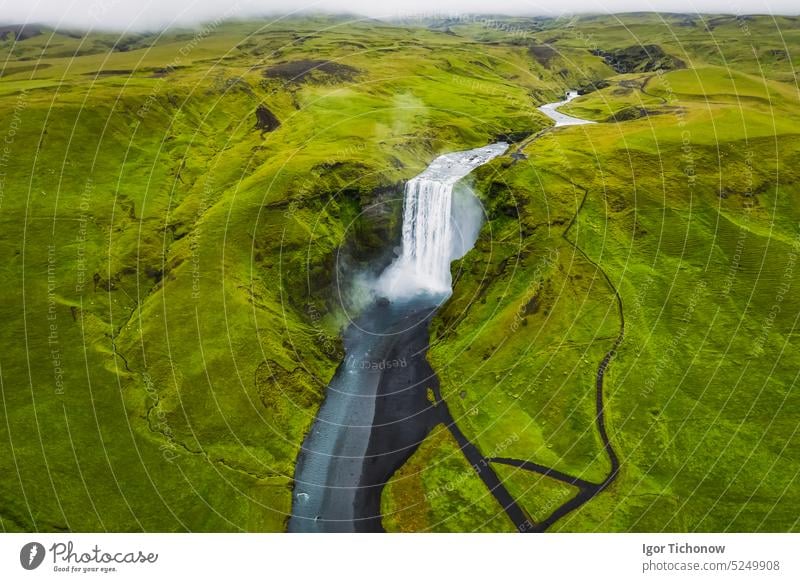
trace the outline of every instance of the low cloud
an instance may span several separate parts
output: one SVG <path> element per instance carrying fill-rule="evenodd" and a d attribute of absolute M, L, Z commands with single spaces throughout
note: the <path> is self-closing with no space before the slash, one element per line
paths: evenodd
<path fill-rule="evenodd" d="M 1 0 L 0 5 L 0 21 L 11 24 L 34 23 L 66 28 L 128 30 L 148 30 L 176 26 L 192 25 L 225 17 L 244 18 L 262 16 L 278 17 L 307 12 L 343 13 L 375 18 L 387 18 L 486 13 L 514 15 L 544 15 L 557 16 L 576 13 L 606 13 L 640 11 L 746 14 L 798 14 L 800 7 L 795 0 L 564 0 L 557 3 L 514 0 L 395 0 L 382 6 L 374 0 L 321 0 L 317 1 L 267 0 L 235 0 L 231 3 L 214 0 L 150 0 L 142 3 L 123 0 L 37 0 L 28 3 L 16 0 Z"/>

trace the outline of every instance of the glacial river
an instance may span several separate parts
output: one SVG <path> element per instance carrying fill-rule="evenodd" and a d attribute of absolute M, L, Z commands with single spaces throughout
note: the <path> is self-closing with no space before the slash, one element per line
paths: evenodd
<path fill-rule="evenodd" d="M 450 420 L 446 407 L 432 405 L 428 390 L 437 380 L 426 359 L 430 319 L 451 291 L 450 263 L 474 245 L 477 229 L 468 233 L 456 220 L 456 196 L 472 196 L 456 190 L 456 185 L 474 169 L 507 151 L 508 144 L 497 143 L 482 148 L 440 156 L 422 173 L 408 182 L 405 188 L 401 255 L 387 268 L 373 287 L 375 299 L 344 332 L 345 358 L 329 384 L 323 404 L 303 444 L 295 471 L 295 485 L 289 532 L 344 532 L 381 531 L 380 496 L 384 483 L 401 467 L 436 424 Z M 571 92 L 564 101 L 539 107 L 560 126 L 591 123 L 561 114 L 556 109 L 575 97 Z"/>

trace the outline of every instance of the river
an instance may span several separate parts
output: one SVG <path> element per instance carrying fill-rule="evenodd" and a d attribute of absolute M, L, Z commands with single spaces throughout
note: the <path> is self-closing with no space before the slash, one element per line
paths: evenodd
<path fill-rule="evenodd" d="M 385 482 L 402 466 L 437 423 L 454 424 L 445 405 L 434 406 L 431 394 L 438 391 L 438 382 L 426 359 L 430 318 L 451 293 L 450 263 L 464 254 L 475 244 L 482 216 L 479 204 L 470 208 L 471 193 L 456 188 L 460 181 L 477 167 L 504 153 L 509 146 L 503 142 L 471 150 L 439 156 L 420 174 L 408 182 L 405 186 L 401 253 L 372 285 L 374 299 L 344 331 L 345 356 L 328 387 L 323 404 L 304 442 L 296 466 L 292 513 L 289 522 L 290 532 L 381 532 L 380 497 Z M 492 471 L 487 484 L 520 529 L 527 526 L 526 518 Z M 566 100 L 538 108 L 560 126 L 591 122 L 560 114 L 556 108 L 572 100 L 577 94 L 569 93 Z M 462 437 L 465 455 L 475 448 Z"/>

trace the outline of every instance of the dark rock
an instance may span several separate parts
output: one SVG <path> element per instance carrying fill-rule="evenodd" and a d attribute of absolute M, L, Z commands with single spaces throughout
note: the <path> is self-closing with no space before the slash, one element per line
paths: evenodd
<path fill-rule="evenodd" d="M 518 131 L 507 132 L 496 134 L 493 140 L 495 142 L 500 141 L 505 142 L 510 144 L 517 143 L 523 141 L 532 135 L 535 132 L 531 130 L 524 130 Z"/>
<path fill-rule="evenodd" d="M 359 73 L 358 69 L 345 64 L 329 61 L 304 59 L 306 60 L 288 61 L 274 65 L 266 69 L 263 73 L 264 77 L 298 83 L 310 82 L 315 76 L 321 80 L 334 81 L 350 81 Z"/>
<path fill-rule="evenodd" d="M 648 112 L 646 109 L 639 107 L 628 107 L 617 112 L 609 118 L 609 121 L 616 121 L 616 122 L 633 120 L 648 116 Z"/>
<path fill-rule="evenodd" d="M 499 210 L 502 214 L 508 217 L 514 218 L 518 218 L 519 214 L 518 206 L 514 205 L 505 205 L 501 207 L 500 206 Z"/>
<path fill-rule="evenodd" d="M 585 95 L 593 92 L 610 86 L 610 82 L 604 79 L 593 81 L 589 82 L 578 87 L 577 91 L 579 95 Z"/>
<path fill-rule="evenodd" d="M 533 45 L 529 47 L 529 52 L 531 56 L 545 68 L 549 68 L 550 63 L 558 54 L 557 50 L 546 44 L 542 45 Z"/>
<path fill-rule="evenodd" d="M 256 118 L 256 123 L 255 127 L 263 132 L 272 132 L 279 127 L 280 123 L 276 116 L 264 105 L 259 105 L 255 112 Z"/>
<path fill-rule="evenodd" d="M 538 313 L 540 308 L 541 300 L 540 296 L 541 292 L 540 288 L 535 294 L 527 303 L 524 308 L 524 315 L 530 315 Z"/>
<path fill-rule="evenodd" d="M 0 27 L 0 40 L 11 40 L 22 41 L 42 34 L 42 31 L 40 27 L 35 25 L 12 25 Z"/>
<path fill-rule="evenodd" d="M 665 71 L 686 68 L 685 62 L 668 54 L 658 45 L 636 45 L 627 48 L 610 51 L 606 51 L 599 49 L 594 49 L 590 51 L 593 55 L 601 56 L 608 65 L 617 73 L 650 72 L 661 70 Z"/>
<path fill-rule="evenodd" d="M 122 76 L 132 76 L 135 71 L 131 69 L 104 69 L 106 70 L 101 70 L 84 73 L 82 75 L 93 77 L 99 77 Z"/>

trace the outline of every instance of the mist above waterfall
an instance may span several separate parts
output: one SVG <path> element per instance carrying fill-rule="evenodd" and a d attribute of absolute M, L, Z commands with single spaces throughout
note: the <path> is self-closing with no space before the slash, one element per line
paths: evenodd
<path fill-rule="evenodd" d="M 374 286 L 375 293 L 390 299 L 406 299 L 421 295 L 447 296 L 451 291 L 450 263 L 461 257 L 475 244 L 483 219 L 483 209 L 471 189 L 458 182 L 474 169 L 503 153 L 509 147 L 504 142 L 485 147 L 442 155 L 435 159 L 427 169 L 406 184 L 404 198 L 402 244 L 400 256 L 381 274 Z"/>
<path fill-rule="evenodd" d="M 474 246 L 485 218 L 485 209 L 470 185 L 465 183 L 458 183 L 454 189 L 452 201 L 452 218 L 451 261 L 462 258 Z"/>

